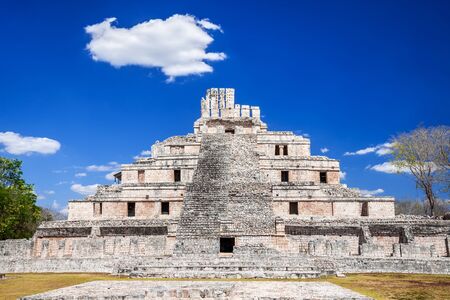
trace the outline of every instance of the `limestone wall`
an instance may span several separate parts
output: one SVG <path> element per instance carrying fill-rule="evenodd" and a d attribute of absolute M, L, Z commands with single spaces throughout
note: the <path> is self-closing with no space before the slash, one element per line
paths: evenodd
<path fill-rule="evenodd" d="M 96 258 L 117 257 L 140 256 L 158 256 L 171 253 L 171 249 L 166 249 L 166 236 L 114 236 L 110 237 L 104 237 L 88 238 L 90 237 L 70 238 L 53 237 L 45 238 L 37 238 L 34 247 L 32 255 L 36 258 L 62 258 L 66 257 L 81 258 Z"/>
<path fill-rule="evenodd" d="M 70 202 L 69 200 L 68 207 L 68 219 L 71 220 L 89 220 L 93 219 L 93 202 L 84 201 Z"/>

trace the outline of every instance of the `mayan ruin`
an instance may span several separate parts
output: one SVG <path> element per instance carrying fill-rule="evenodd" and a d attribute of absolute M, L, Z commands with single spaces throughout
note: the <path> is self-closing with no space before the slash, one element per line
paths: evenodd
<path fill-rule="evenodd" d="M 201 100 L 201 115 L 194 123 L 193 133 L 183 136 L 173 136 L 151 146 L 151 157 L 137 158 L 133 163 L 121 165 L 121 170 L 114 175 L 116 183 L 108 186 L 99 186 L 95 195 L 69 202 L 68 220 L 45 222 L 41 224 L 31 240 L 12 240 L 0 241 L 0 269 L 7 272 L 103 272 L 134 277 L 183 278 L 309 278 L 344 272 L 389 272 L 450 274 L 449 242 L 450 226 L 449 221 L 416 217 L 394 216 L 394 197 L 368 197 L 340 183 L 340 161 L 328 157 L 311 155 L 309 139 L 287 131 L 271 131 L 261 119 L 260 107 L 235 103 L 235 90 L 231 88 L 210 88 Z"/>

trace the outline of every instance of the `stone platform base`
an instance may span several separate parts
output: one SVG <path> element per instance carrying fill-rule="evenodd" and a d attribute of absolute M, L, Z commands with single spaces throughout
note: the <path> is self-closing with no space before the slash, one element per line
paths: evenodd
<path fill-rule="evenodd" d="M 250 282 L 212 281 L 96 281 L 65 288 L 59 289 L 45 293 L 21 298 L 23 300 L 51 300 L 55 299 L 62 300 L 70 300 L 87 299 L 91 300 L 102 299 L 121 299 L 126 300 L 131 299 L 135 300 L 140 299 L 260 299 L 354 299 L 370 299 L 360 294 L 333 284 L 324 282 L 280 282 L 272 281 Z"/>

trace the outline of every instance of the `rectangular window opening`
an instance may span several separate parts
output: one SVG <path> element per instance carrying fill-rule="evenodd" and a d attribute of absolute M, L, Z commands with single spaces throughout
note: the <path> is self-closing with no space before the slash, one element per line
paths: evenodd
<path fill-rule="evenodd" d="M 170 212 L 170 203 L 168 202 L 161 202 L 161 214 L 168 215 Z"/>
<path fill-rule="evenodd" d="M 235 244 L 235 238 L 229 237 L 222 237 L 224 238 L 220 238 L 220 253 L 233 253 L 234 248 Z"/>
<path fill-rule="evenodd" d="M 134 217 L 135 215 L 135 202 L 128 202 L 127 205 L 128 217 Z"/>
<path fill-rule="evenodd" d="M 180 182 L 181 180 L 181 170 L 174 170 L 174 181 L 176 182 Z"/>
<path fill-rule="evenodd" d="M 279 145 L 275 145 L 275 154 L 276 156 L 280 155 L 280 146 Z"/>
<path fill-rule="evenodd" d="M 233 129 L 227 129 L 226 128 L 225 133 L 234 134 L 235 134 L 235 130 Z"/>
<path fill-rule="evenodd" d="M 320 172 L 320 183 L 327 183 L 327 172 Z"/>
<path fill-rule="evenodd" d="M 289 182 L 289 171 L 281 171 L 281 182 Z"/>
<path fill-rule="evenodd" d="M 368 202 L 363 202 L 361 208 L 361 216 L 367 216 L 369 215 L 368 206 Z"/>
<path fill-rule="evenodd" d="M 298 202 L 289 202 L 289 213 L 292 215 L 298 215 Z"/>
<path fill-rule="evenodd" d="M 288 155 L 288 145 L 284 145 L 283 150 L 283 155 L 286 156 Z"/>
<path fill-rule="evenodd" d="M 102 215 L 102 203 L 99 203 L 99 215 Z"/>

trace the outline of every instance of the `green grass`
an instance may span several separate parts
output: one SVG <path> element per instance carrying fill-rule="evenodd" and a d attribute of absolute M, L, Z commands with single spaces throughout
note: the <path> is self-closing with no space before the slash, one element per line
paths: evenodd
<path fill-rule="evenodd" d="M 327 281 L 355 291 L 375 299 L 406 299 L 410 300 L 443 299 L 450 299 L 450 275 L 395 274 L 351 274 L 344 278 L 330 277 L 315 279 L 303 280 L 304 281 Z M 117 277 L 108 274 L 88 273 L 26 273 L 24 274 L 7 274 L 7 279 L 0 281 L 0 300 L 12 300 L 22 296 L 35 294 L 59 288 L 96 280 L 130 280 L 129 278 Z M 250 279 L 224 279 L 224 281 L 253 281 Z M 167 279 L 130 279 L 133 280 L 169 280 Z M 302 280 L 290 279 L 281 281 L 302 281 Z M 266 282 L 269 279 L 259 279 Z M 207 279 L 209 281 L 218 279 Z"/>

